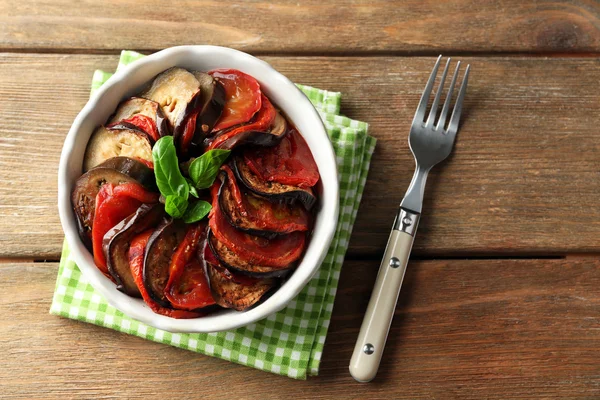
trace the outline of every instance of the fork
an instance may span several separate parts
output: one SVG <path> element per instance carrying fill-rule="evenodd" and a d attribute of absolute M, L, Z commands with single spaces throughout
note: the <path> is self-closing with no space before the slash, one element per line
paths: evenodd
<path fill-rule="evenodd" d="M 447 121 L 452 95 L 459 74 L 460 60 L 457 64 L 439 119 L 435 122 L 442 92 L 450 64 L 450 58 L 447 61 L 429 113 L 425 115 L 442 57 L 441 54 L 437 60 L 421 97 L 409 134 L 409 145 L 415 159 L 416 167 L 412 180 L 404 198 L 401 202 L 376 280 L 349 366 L 351 375 L 359 382 L 370 382 L 377 373 L 388 334 L 420 217 L 426 180 L 430 169 L 448 157 L 451 152 L 457 133 L 471 65 L 467 65 L 462 83 L 449 121 Z"/>

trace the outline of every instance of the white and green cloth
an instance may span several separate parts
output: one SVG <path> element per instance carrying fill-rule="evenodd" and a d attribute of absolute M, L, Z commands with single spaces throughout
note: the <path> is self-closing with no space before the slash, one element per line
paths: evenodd
<path fill-rule="evenodd" d="M 336 154 L 340 186 L 340 214 L 337 230 L 327 255 L 319 271 L 303 290 L 285 309 L 258 322 L 231 331 L 205 334 L 186 334 L 172 333 L 153 328 L 130 318 L 109 305 L 90 285 L 71 258 L 68 246 L 64 244 L 53 301 L 49 313 L 102 326 L 158 342 L 216 357 L 297 379 L 305 379 L 309 375 L 317 375 L 330 321 L 341 269 L 352 229 L 360 202 L 376 140 L 368 134 L 368 124 L 339 115 L 341 93 L 322 90 L 302 85 L 298 85 L 316 107 L 323 119 Z M 96 70 L 92 84 L 92 92 L 100 87 L 112 74 Z M 130 51 L 123 51 L 119 63 L 120 68 L 144 56 Z"/>

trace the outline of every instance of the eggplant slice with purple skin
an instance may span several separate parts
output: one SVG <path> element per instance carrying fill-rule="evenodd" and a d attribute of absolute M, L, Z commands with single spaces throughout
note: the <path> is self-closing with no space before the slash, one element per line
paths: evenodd
<path fill-rule="evenodd" d="M 148 241 L 144 258 L 143 277 L 144 285 L 150 296 L 153 300 L 163 307 L 172 308 L 171 304 L 164 293 L 169 278 L 170 270 L 170 262 L 173 254 L 179 244 L 184 239 L 186 232 L 186 225 L 180 220 L 176 220 L 170 219 L 165 221 L 153 232 Z"/>
<path fill-rule="evenodd" d="M 96 197 L 100 189 L 103 184 L 109 184 L 118 185 L 123 183 L 136 182 L 147 185 L 150 180 L 154 180 L 154 174 L 150 169 L 150 174 L 144 169 L 135 168 L 119 170 L 111 167 L 99 166 L 83 174 L 75 183 L 71 198 L 77 221 L 79 234 L 85 246 L 91 251 L 92 247 L 91 242 L 91 234 L 95 213 Z"/>
<path fill-rule="evenodd" d="M 253 284 L 248 285 L 238 283 L 233 280 L 226 277 L 219 270 L 220 266 L 215 266 L 206 262 L 207 273 L 211 291 L 216 302 L 220 306 L 226 308 L 232 308 L 238 311 L 244 311 L 251 307 L 261 300 L 261 298 L 275 287 L 276 280 L 272 278 L 256 280 Z"/>
<path fill-rule="evenodd" d="M 83 163 L 83 171 L 88 171 L 111 158 L 119 156 L 132 157 L 152 162 L 152 150 L 150 137 L 145 133 L 139 130 L 124 129 L 120 130 L 109 130 L 101 125 L 93 134 L 87 146 Z"/>
<path fill-rule="evenodd" d="M 297 201 L 304 205 L 307 210 L 310 210 L 317 200 L 311 188 L 302 188 L 283 184 L 275 182 L 265 182 L 251 171 L 242 159 L 238 156 L 233 159 L 231 163 L 231 167 L 239 182 L 249 190 L 258 195 L 273 201 L 280 201 L 288 203 L 293 203 Z"/>
<path fill-rule="evenodd" d="M 110 168 L 129 176 L 133 178 L 146 188 L 157 193 L 158 190 L 154 173 L 154 171 L 143 163 L 135 159 L 127 157 L 114 157 L 107 160 L 95 168 Z"/>
<path fill-rule="evenodd" d="M 147 117 L 154 121 L 160 137 L 170 135 L 170 132 L 167 121 L 158 102 L 140 97 L 131 97 L 131 98 L 122 102 L 107 124 L 109 129 L 139 129 L 134 125 L 123 121 L 128 120 L 137 115 L 142 115 Z"/>
<path fill-rule="evenodd" d="M 185 127 L 184 123 L 189 115 L 197 111 L 200 103 L 202 99 L 200 83 L 193 74 L 183 68 L 173 67 L 157 75 L 149 88 L 139 96 L 157 102 L 160 106 L 169 123 L 174 138 L 178 137 L 180 133 Z"/>
<path fill-rule="evenodd" d="M 231 225 L 238 229 L 253 235 L 265 237 L 271 239 L 277 236 L 297 231 L 309 231 L 310 215 L 302 205 L 277 202 L 272 202 L 263 197 L 254 194 L 239 186 L 233 173 L 229 166 L 222 166 L 220 173 L 221 185 L 218 194 L 220 208 Z"/>
<path fill-rule="evenodd" d="M 295 263 L 285 268 L 278 268 L 251 264 L 241 259 L 237 254 L 222 243 L 209 231 L 207 239 L 210 249 L 221 264 L 232 271 L 255 278 L 262 278 L 281 277 L 285 275 L 295 267 Z"/>
<path fill-rule="evenodd" d="M 165 217 L 164 206 L 158 202 L 157 204 L 142 204 L 135 213 L 126 218 L 108 231 L 103 239 L 103 249 L 107 262 L 108 269 L 117 284 L 117 289 L 126 294 L 133 297 L 142 297 L 134 280 L 129 264 L 129 260 L 128 253 L 131 241 L 136 235 L 148 229 L 155 227 Z"/>

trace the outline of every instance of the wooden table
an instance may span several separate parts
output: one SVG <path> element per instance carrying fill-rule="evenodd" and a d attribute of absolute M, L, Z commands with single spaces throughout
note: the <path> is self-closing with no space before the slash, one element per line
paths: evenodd
<path fill-rule="evenodd" d="M 268 2 L 106 1 L 4 1 L 0 1 L 0 272 L 0 397 L 31 398 L 151 397 L 164 398 L 400 398 L 600 398 L 600 5 L 593 0 L 567 1 L 364 1 L 342 2 L 333 0 Z M 371 132 L 379 141 L 344 267 L 319 377 L 300 382 L 48 314 L 63 237 L 56 206 L 58 156 L 67 130 L 87 99 L 94 69 L 114 70 L 121 48 L 152 52 L 173 45 L 206 43 L 234 47 L 259 56 L 296 82 L 343 92 L 342 113 L 371 123 Z M 437 54 L 456 55 L 473 66 L 461 132 L 451 159 L 431 173 L 418 235 L 378 377 L 372 384 L 358 384 L 349 376 L 347 367 L 396 207 L 411 178 L 413 163 L 405 138 L 422 88 Z"/>

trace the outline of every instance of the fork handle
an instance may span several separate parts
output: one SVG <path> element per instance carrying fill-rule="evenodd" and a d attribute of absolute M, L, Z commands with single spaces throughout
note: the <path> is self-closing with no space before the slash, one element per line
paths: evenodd
<path fill-rule="evenodd" d="M 371 296 L 350 363 L 349 370 L 354 379 L 360 382 L 370 382 L 377 373 L 392 320 L 412 247 L 418 221 L 418 214 L 411 214 L 413 220 L 407 219 L 407 212 L 401 209 L 391 232 Z M 402 222 L 409 221 L 408 225 Z"/>

